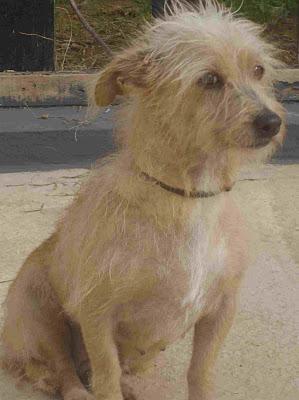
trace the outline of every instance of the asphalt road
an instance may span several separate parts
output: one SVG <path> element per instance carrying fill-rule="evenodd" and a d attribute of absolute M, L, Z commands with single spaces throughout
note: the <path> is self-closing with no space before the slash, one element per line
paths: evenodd
<path fill-rule="evenodd" d="M 86 107 L 52 107 L 45 108 L 0 109 L 0 170 L 13 170 L 17 171 L 49 169 L 64 166 L 88 167 L 97 159 L 113 150 L 113 119 L 115 108 L 105 108 L 99 117 L 91 120 L 86 117 Z M 299 158 L 299 103 L 287 103 L 288 115 L 288 135 L 282 151 L 276 155 L 274 161 L 279 163 L 284 162 L 296 162 Z"/>

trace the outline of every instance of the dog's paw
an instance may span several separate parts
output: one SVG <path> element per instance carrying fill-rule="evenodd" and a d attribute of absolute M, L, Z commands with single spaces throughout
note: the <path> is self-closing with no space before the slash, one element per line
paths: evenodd
<path fill-rule="evenodd" d="M 133 390 L 127 383 L 122 383 L 121 388 L 122 388 L 122 392 L 124 400 L 137 400 Z"/>
<path fill-rule="evenodd" d="M 71 389 L 63 398 L 63 400 L 96 400 L 94 396 L 86 390 L 85 389 L 77 388 L 73 388 L 75 389 Z"/>

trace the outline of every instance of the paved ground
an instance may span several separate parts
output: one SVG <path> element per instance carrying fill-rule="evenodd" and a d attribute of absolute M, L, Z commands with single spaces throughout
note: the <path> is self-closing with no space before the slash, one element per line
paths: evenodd
<path fill-rule="evenodd" d="M 299 246 L 299 169 L 298 158 L 292 157 L 286 161 L 281 159 L 280 164 L 270 165 L 246 175 L 249 179 L 240 181 L 234 188 L 234 195 L 240 204 L 252 233 L 252 251 L 254 258 L 243 285 L 239 312 L 234 325 L 220 357 L 217 368 L 217 400 L 297 400 L 299 396 L 299 293 L 298 286 Z M 0 171 L 0 221 L 1 225 L 0 248 L 0 302 L 4 299 L 9 285 L 27 254 L 54 230 L 55 222 L 64 208 L 72 199 L 73 194 L 88 171 L 83 168 L 73 168 L 48 165 L 45 171 L 24 172 L 24 167 L 19 167 L 11 164 L 9 168 L 3 167 Z M 187 400 L 185 374 L 190 354 L 190 335 L 163 354 L 152 372 L 142 379 L 134 379 L 134 384 L 141 400 Z M 12 379 L 0 372 L 0 400 L 46 400 L 50 398 L 38 393 L 32 393 L 28 386 L 20 390 L 16 388 Z M 293 132 L 298 134 L 298 106 L 290 110 L 289 121 Z M 31 170 L 44 169 L 35 165 Z M 23 170 L 22 172 L 6 172 L 9 171 Z M 297 137 L 291 139 L 295 144 Z M 2 317 L 2 310 L 0 316 L 0 325 Z"/>

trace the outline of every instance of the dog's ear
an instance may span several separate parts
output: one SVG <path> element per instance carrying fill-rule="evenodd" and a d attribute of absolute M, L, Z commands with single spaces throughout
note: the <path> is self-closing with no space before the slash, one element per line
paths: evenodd
<path fill-rule="evenodd" d="M 98 106 L 106 106 L 112 103 L 117 95 L 131 95 L 146 87 L 147 75 L 150 64 L 150 60 L 146 51 L 137 50 L 134 51 L 129 49 L 118 56 L 109 64 L 106 67 L 98 76 L 94 90 L 95 101 Z"/>

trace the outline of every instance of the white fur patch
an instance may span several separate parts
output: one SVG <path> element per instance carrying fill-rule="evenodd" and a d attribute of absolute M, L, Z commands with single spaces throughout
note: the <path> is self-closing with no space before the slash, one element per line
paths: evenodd
<path fill-rule="evenodd" d="M 212 220 L 205 220 L 205 218 L 200 218 L 199 222 L 194 227 L 189 242 L 182 255 L 182 262 L 185 266 L 190 274 L 189 279 L 189 291 L 182 300 L 182 306 L 187 307 L 190 311 L 186 317 L 187 318 L 196 313 L 200 313 L 206 304 L 207 294 L 214 281 L 221 275 L 225 268 L 225 262 L 227 251 L 226 242 L 224 237 L 217 243 L 217 247 L 212 245 L 215 233 L 215 228 L 218 211 Z"/>

